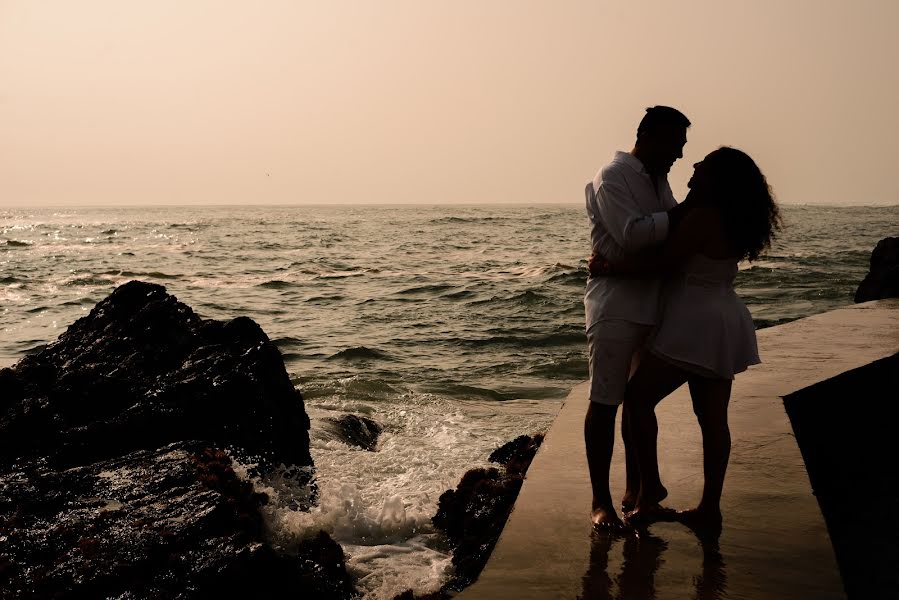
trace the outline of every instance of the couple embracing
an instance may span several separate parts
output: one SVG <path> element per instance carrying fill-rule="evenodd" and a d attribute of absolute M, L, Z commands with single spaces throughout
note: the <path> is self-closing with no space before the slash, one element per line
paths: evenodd
<path fill-rule="evenodd" d="M 592 254 L 585 298 L 590 378 L 590 400 L 585 421 L 585 444 L 593 493 L 592 521 L 596 529 L 624 528 L 610 495 L 609 476 L 618 407 L 623 404 L 622 431 L 625 448 L 627 488 L 620 505 L 625 518 L 634 524 L 675 518 L 704 533 L 721 532 L 720 500 L 730 451 L 727 411 L 734 375 L 759 362 L 754 324 L 746 307 L 734 292 L 733 283 L 741 259 L 755 260 L 770 243 L 781 219 L 764 176 L 749 155 L 730 147 L 716 149 L 695 165 L 686 200 L 676 203 L 666 177 L 673 163 L 681 158 L 690 121 L 673 107 L 649 107 L 639 126 L 633 151 L 619 152 L 586 187 L 586 204 L 591 226 Z M 688 383 L 693 405 L 702 433 L 704 480 L 703 495 L 697 507 L 677 513 L 659 506 L 668 494 L 658 475 L 656 405 L 684 383 Z"/>

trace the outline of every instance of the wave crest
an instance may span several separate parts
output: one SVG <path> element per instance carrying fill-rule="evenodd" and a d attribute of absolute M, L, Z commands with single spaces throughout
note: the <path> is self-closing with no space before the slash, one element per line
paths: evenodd
<path fill-rule="evenodd" d="M 328 360 L 362 361 L 369 360 L 394 360 L 387 353 L 376 349 L 363 346 L 357 346 L 344 349 L 337 352 L 328 357 Z"/>

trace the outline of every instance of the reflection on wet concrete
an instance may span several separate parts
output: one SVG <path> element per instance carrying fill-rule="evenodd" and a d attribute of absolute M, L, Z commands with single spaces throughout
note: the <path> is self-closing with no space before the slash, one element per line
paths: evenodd
<path fill-rule="evenodd" d="M 647 529 L 634 532 L 618 533 L 594 530 L 591 536 L 590 563 L 582 579 L 583 585 L 579 600 L 657 600 L 656 586 L 657 572 L 664 563 L 664 555 L 669 545 L 666 540 L 653 534 Z M 717 537 L 696 536 L 702 555 L 700 568 L 692 577 L 694 592 L 692 598 L 699 600 L 722 600 L 726 595 L 727 573 Z"/>
<path fill-rule="evenodd" d="M 696 600 L 718 600 L 725 597 L 727 574 L 724 561 L 717 540 L 704 541 L 700 538 L 700 545 L 703 554 L 701 574 L 695 578 L 696 594 Z"/>

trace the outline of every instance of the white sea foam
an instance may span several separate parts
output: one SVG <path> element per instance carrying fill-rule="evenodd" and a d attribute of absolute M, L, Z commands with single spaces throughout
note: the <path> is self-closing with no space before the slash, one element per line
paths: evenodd
<path fill-rule="evenodd" d="M 431 523 L 441 493 L 456 486 L 463 473 L 473 467 L 486 466 L 489 452 L 517 435 L 545 429 L 559 406 L 555 403 L 524 401 L 503 403 L 502 412 L 488 402 L 457 403 L 429 395 L 406 394 L 387 404 L 369 405 L 364 412 L 385 426 L 375 453 L 338 442 L 324 425 L 326 418 L 364 407 L 353 401 L 328 398 L 306 403 L 312 419 L 311 448 L 316 467 L 320 504 L 307 512 L 296 510 L 291 500 L 296 491 L 282 481 L 255 481 L 257 489 L 270 495 L 270 501 L 264 512 L 272 542 L 288 550 L 301 541 L 324 529 L 340 544 L 348 556 L 347 567 L 367 599 L 388 600 L 407 589 L 422 593 L 436 590 L 451 574 L 451 555 Z"/>

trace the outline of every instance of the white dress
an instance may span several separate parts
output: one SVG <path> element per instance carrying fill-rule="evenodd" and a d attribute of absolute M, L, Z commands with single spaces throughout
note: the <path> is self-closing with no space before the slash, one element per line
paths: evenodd
<path fill-rule="evenodd" d="M 684 269 L 665 283 L 660 320 L 650 343 L 650 350 L 662 358 L 698 375 L 732 380 L 735 374 L 746 370 L 748 366 L 760 363 L 754 324 L 748 309 L 732 288 L 738 269 L 735 259 L 713 259 L 698 253 L 689 259 Z"/>

